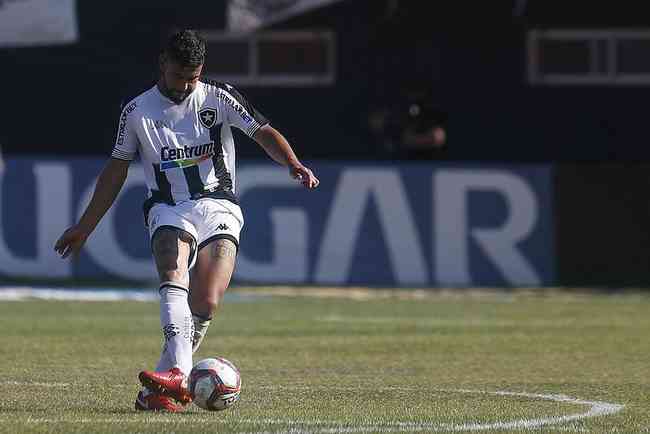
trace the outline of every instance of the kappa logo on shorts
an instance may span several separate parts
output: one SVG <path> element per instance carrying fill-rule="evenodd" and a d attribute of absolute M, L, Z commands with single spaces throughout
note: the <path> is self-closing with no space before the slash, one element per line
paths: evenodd
<path fill-rule="evenodd" d="M 218 230 L 222 230 L 226 231 L 230 229 L 229 228 L 225 223 L 222 223 L 218 225 L 216 229 Z"/>
<path fill-rule="evenodd" d="M 216 109 L 208 107 L 199 111 L 198 114 L 200 123 L 206 128 L 208 129 L 212 128 L 215 124 L 217 119 Z"/>

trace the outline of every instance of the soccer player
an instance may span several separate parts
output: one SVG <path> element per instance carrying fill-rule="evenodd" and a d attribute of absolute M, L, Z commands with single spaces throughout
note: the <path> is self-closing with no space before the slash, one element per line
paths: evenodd
<path fill-rule="evenodd" d="M 135 407 L 139 410 L 181 411 L 191 399 L 187 389 L 187 377 L 192 367 L 192 353 L 197 350 L 232 276 L 243 218 L 235 191 L 235 149 L 231 127 L 236 127 L 255 140 L 273 160 L 288 167 L 289 174 L 309 189 L 317 188 L 319 181 L 312 171 L 301 163 L 284 136 L 270 125 L 266 118 L 251 105 L 242 94 L 229 84 L 200 80 L 206 53 L 205 42 L 194 30 L 183 30 L 170 37 L 159 58 L 160 78 L 156 85 L 124 105 L 119 122 L 116 140 L 111 156 L 100 174 L 92 199 L 78 223 L 67 229 L 55 244 L 55 250 L 64 258 L 77 253 L 116 198 L 126 179 L 130 161 L 139 152 L 149 192 L 144 205 L 145 223 L 149 230 L 153 255 L 160 279 L 160 321 L 165 341 L 159 361 L 154 371 L 143 371 L 138 375 L 143 388 L 137 396 Z"/>

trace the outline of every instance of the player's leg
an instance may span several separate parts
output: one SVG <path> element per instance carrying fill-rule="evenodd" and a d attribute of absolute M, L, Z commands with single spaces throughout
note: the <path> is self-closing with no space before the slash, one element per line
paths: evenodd
<path fill-rule="evenodd" d="M 161 227 L 156 232 L 152 240 L 152 249 L 161 284 L 159 288 L 160 297 L 160 319 L 165 339 L 165 344 L 163 352 L 172 367 L 178 367 L 187 375 L 191 369 L 192 365 L 191 353 L 187 354 L 187 347 L 191 340 L 191 314 L 188 303 L 189 289 L 189 278 L 188 267 L 191 253 L 195 242 L 193 236 L 184 230 L 172 227 Z"/>
<path fill-rule="evenodd" d="M 190 287 L 190 304 L 193 315 L 194 325 L 193 352 L 198 349 L 206 333 L 213 315 L 216 311 L 230 282 L 234 270 L 237 251 L 237 246 L 231 237 L 214 239 L 200 248 L 192 276 Z"/>
<path fill-rule="evenodd" d="M 181 229 L 170 226 L 161 226 L 155 230 L 152 240 L 152 248 L 161 284 L 159 289 L 160 297 L 160 320 L 165 342 L 156 371 L 142 371 L 139 376 L 141 382 L 149 390 L 160 393 L 166 393 L 182 402 L 186 402 L 189 397 L 186 390 L 185 379 L 192 367 L 191 339 L 193 334 L 191 313 L 188 302 L 189 282 L 188 269 L 195 243 L 194 237 L 189 233 Z"/>

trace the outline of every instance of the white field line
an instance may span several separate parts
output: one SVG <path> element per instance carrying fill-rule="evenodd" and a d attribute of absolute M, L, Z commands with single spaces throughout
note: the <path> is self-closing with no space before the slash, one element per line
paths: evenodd
<path fill-rule="evenodd" d="M 0 287 L 0 301 L 18 301 L 30 299 L 61 300 L 84 301 L 119 301 L 123 300 L 146 301 L 156 301 L 160 298 L 154 289 L 112 290 L 107 290 L 87 288 L 82 290 L 73 289 L 51 288 L 11 287 Z"/>
<path fill-rule="evenodd" d="M 471 393 L 507 396 L 514 396 L 592 406 L 587 412 L 563 416 L 555 416 L 533 419 L 523 419 L 511 421 L 501 421 L 489 423 L 472 422 L 461 424 L 414 422 L 403 422 L 356 426 L 347 426 L 339 422 L 337 426 L 326 427 L 311 429 L 302 429 L 298 431 L 291 429 L 291 433 L 299 432 L 305 434 L 383 433 L 396 432 L 466 432 L 496 430 L 535 430 L 542 427 L 576 421 L 588 418 L 613 414 L 623 409 L 624 405 L 593 401 L 588 401 L 572 398 L 562 395 L 552 395 L 509 392 L 494 392 L 467 390 L 447 390 L 451 392 Z M 271 431 L 252 431 L 244 434 L 278 433 Z M 297 424 L 297 426 L 310 426 L 307 424 Z"/>
<path fill-rule="evenodd" d="M 467 432 L 493 430 L 535 430 L 541 427 L 577 421 L 588 418 L 608 415 L 616 413 L 623 409 L 625 405 L 604 402 L 583 400 L 561 395 L 537 394 L 502 391 L 491 392 L 487 391 L 457 389 L 443 390 L 451 392 L 474 394 L 484 394 L 502 396 L 513 396 L 590 406 L 591 407 L 587 412 L 568 415 L 531 419 L 522 419 L 511 421 L 501 421 L 489 423 L 472 422 L 461 424 L 416 422 L 407 422 L 387 423 L 371 425 L 352 426 L 332 421 L 331 427 L 327 427 L 307 429 L 291 429 L 290 433 L 313 434 L 328 434 L 402 432 Z M 310 425 L 322 425 L 322 423 L 297 423 L 288 420 L 284 423 L 292 425 L 306 427 Z M 274 434 L 287 431 L 252 431 L 244 434 Z"/>
<path fill-rule="evenodd" d="M 554 428 L 555 431 L 566 432 L 587 432 L 589 431 L 585 428 L 579 427 L 574 427 L 569 426 L 565 427 L 558 427 Z"/>
<path fill-rule="evenodd" d="M 579 421 L 584 419 L 615 414 L 623 409 L 625 405 L 605 402 L 584 400 L 563 395 L 502 391 L 488 391 L 464 389 L 434 389 L 435 391 L 470 394 L 480 394 L 504 397 L 520 397 L 588 406 L 589 411 L 569 415 L 486 423 L 477 422 L 459 423 L 413 422 L 392 422 L 351 426 L 353 423 L 331 420 L 306 420 L 235 418 L 223 420 L 203 419 L 192 420 L 192 424 L 225 424 L 278 425 L 288 425 L 290 433 L 329 434 L 399 432 L 467 432 L 493 430 L 534 430 L 542 427 Z M 79 418 L 63 416 L 58 418 L 29 418 L 25 421 L 32 424 L 61 423 L 93 423 L 122 424 L 143 423 L 142 418 L 133 419 L 123 418 Z M 48 383 L 4 381 L 0 385 L 54 387 L 69 387 L 70 383 Z M 183 422 L 171 415 L 146 417 L 146 423 L 172 424 Z M 285 428 L 279 431 L 251 431 L 247 433 L 255 434 L 288 432 Z M 583 432 L 582 428 L 560 427 L 564 431 Z M 10 423 L 16 420 L 0 419 L 1 423 Z M 393 387 L 385 390 L 395 390 Z"/>
<path fill-rule="evenodd" d="M 336 287 L 303 288 L 279 286 L 275 287 L 248 289 L 244 287 L 226 293 L 234 292 L 243 297 L 255 297 L 253 298 L 277 296 L 328 298 L 338 298 L 360 300 L 371 300 L 391 298 L 404 299 L 430 299 L 435 298 L 468 299 L 488 299 L 495 302 L 511 302 L 515 301 L 515 296 L 500 289 L 491 288 L 465 289 L 461 291 L 454 289 L 438 289 L 434 291 L 429 289 L 385 290 L 374 288 Z M 111 291 L 104 288 L 83 288 L 73 289 L 62 287 L 37 288 L 28 286 L 0 286 L 0 300 L 22 300 L 28 298 L 36 298 L 57 299 L 61 297 L 66 300 L 87 300 L 79 297 L 92 297 L 96 293 L 107 293 Z M 135 299 L 139 299 L 138 294 L 150 292 L 157 296 L 155 289 L 156 284 L 152 283 L 150 288 L 133 288 L 136 295 Z M 114 291 L 114 296 L 123 299 L 126 292 L 129 300 L 128 288 L 121 290 Z"/>
<path fill-rule="evenodd" d="M 77 301 L 120 301 L 127 300 L 149 302 L 159 300 L 159 296 L 154 284 L 149 288 L 127 288 L 114 290 L 99 288 L 81 288 L 75 289 L 50 287 L 52 288 L 14 287 L 6 287 L 0 286 L 0 301 L 22 301 L 31 299 L 54 300 Z M 230 301 L 236 300 L 241 301 L 261 299 L 262 295 L 251 293 L 236 292 L 232 291 L 225 294 L 226 299 Z"/>
<path fill-rule="evenodd" d="M 0 386 L 6 386 L 27 387 L 31 387 L 54 388 L 63 388 L 72 387 L 73 385 L 72 383 L 54 382 L 32 382 L 10 381 L 0 381 Z"/>
<path fill-rule="evenodd" d="M 84 388 L 97 387 L 97 384 L 85 383 L 46 382 L 28 381 L 0 381 L 0 387 L 5 386 L 19 387 L 58 388 Z M 112 384 L 109 388 L 130 388 L 137 392 L 139 385 L 129 384 Z"/>

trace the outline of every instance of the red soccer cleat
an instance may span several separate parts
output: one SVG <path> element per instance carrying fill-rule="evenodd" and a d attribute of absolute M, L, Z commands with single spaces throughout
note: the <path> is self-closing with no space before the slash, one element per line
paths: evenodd
<path fill-rule="evenodd" d="M 172 402 L 170 397 L 155 393 L 151 393 L 145 396 L 143 392 L 140 390 L 135 402 L 135 409 L 141 411 L 152 411 L 175 412 L 180 412 L 184 410 L 184 406 Z"/>
<path fill-rule="evenodd" d="M 142 385 L 148 389 L 158 394 L 168 396 L 173 398 L 183 404 L 191 403 L 192 399 L 187 386 L 187 378 L 180 369 L 175 367 L 168 371 L 159 372 L 151 371 L 142 371 L 139 375 L 139 379 Z"/>

